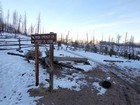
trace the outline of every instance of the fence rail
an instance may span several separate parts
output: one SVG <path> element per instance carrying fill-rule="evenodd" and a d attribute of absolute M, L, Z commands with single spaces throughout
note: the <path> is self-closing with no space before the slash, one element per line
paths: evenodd
<path fill-rule="evenodd" d="M 19 46 L 19 44 L 0 44 L 0 46 Z M 32 44 L 20 44 L 20 46 L 22 46 L 27 45 L 27 46 Z"/>
<path fill-rule="evenodd" d="M 0 37 L 0 50 L 6 50 L 19 49 L 24 48 L 33 47 L 34 45 L 30 43 L 32 41 L 28 39 L 27 40 L 18 38 L 18 39 L 11 41 L 7 40 L 7 39 L 6 37 L 4 41 L 2 37 L 2 40 Z M 8 48 L 9 47 L 11 46 L 11 48 Z M 15 48 L 12 47 L 15 46 Z M 26 44 L 26 42 L 27 42 L 27 43 Z M 6 48 L 6 47 L 7 47 L 7 48 Z"/>
<path fill-rule="evenodd" d="M 28 40 L 24 39 L 21 39 L 19 38 L 15 40 L 14 38 L 14 41 L 7 40 L 7 38 L 4 39 L 6 40 L 4 40 L 0 38 L 0 50 L 8 50 L 19 49 L 23 48 L 34 47 L 34 44 L 31 44 L 31 40 L 27 39 Z M 47 44 L 42 44 L 39 46 L 44 47 L 49 47 L 49 45 Z M 55 46 L 57 46 L 56 44 Z M 10 49 L 10 47 L 11 47 L 11 48 Z M 14 47 L 15 47 L 15 48 L 14 49 Z"/>

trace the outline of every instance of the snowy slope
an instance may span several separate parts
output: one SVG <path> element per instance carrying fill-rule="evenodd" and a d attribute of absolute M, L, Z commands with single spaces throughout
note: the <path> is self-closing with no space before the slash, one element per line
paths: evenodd
<path fill-rule="evenodd" d="M 28 93 L 27 92 L 29 88 L 28 84 L 29 85 L 33 85 L 34 87 L 34 82 L 35 82 L 34 78 L 34 74 L 33 70 L 34 64 L 28 64 L 23 58 L 14 56 L 7 55 L 7 51 L 0 51 L 0 105 L 4 105 L 25 104 L 32 104 L 34 103 L 32 98 L 30 98 Z M 38 98 L 37 96 L 36 98 Z"/>

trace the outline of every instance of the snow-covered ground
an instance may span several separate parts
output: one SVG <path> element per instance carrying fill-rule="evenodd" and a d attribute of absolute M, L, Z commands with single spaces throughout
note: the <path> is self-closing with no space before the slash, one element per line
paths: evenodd
<path fill-rule="evenodd" d="M 8 51 L 0 51 L 0 90 L 0 105 L 12 105 L 16 104 L 20 105 L 27 104 L 25 105 L 35 104 L 34 100 L 38 99 L 41 97 L 30 98 L 29 95 L 28 90 L 31 88 L 39 88 L 35 86 L 35 78 L 34 65 L 34 61 L 31 61 L 31 63 L 27 63 L 27 62 L 24 58 L 16 56 L 8 55 L 7 54 Z M 67 75 L 67 76 L 63 78 L 59 78 L 55 76 L 54 77 L 54 89 L 58 89 L 59 87 L 63 88 L 67 88 L 71 90 L 74 90 L 79 91 L 81 85 L 86 85 L 86 81 L 77 81 L 77 79 L 82 78 L 85 76 L 81 73 L 76 73 L 72 75 Z M 46 84 L 45 87 L 49 87 L 49 85 L 45 80 L 45 79 L 49 79 L 49 75 L 47 74 L 45 69 L 41 68 L 41 65 L 40 67 L 40 83 Z M 72 81 L 67 78 L 71 78 L 73 79 Z"/>
<path fill-rule="evenodd" d="M 32 98 L 30 98 L 28 93 L 27 92 L 29 88 L 29 84 L 30 85 L 34 86 L 34 81 L 35 83 L 33 70 L 34 64 L 30 64 L 26 62 L 23 58 L 14 56 L 7 55 L 7 51 L 0 51 L 0 105 L 5 105 L 26 104 L 30 104 L 34 103 Z M 38 98 L 37 96 L 36 98 Z"/>
<path fill-rule="evenodd" d="M 11 52 L 20 53 L 15 50 L 0 50 L 0 105 L 16 105 L 14 104 L 23 105 L 32 105 L 37 103 L 34 101 L 42 97 L 29 97 L 29 95 L 28 90 L 32 88 L 37 88 L 40 86 L 36 87 L 35 84 L 35 76 L 34 67 L 35 62 L 33 61 L 32 60 L 29 64 L 24 58 L 17 56 L 8 55 L 7 52 Z M 81 50 L 71 51 L 69 48 L 66 52 L 64 44 L 62 50 L 57 50 L 57 48 L 55 48 L 54 53 L 55 56 L 77 57 L 84 57 L 89 59 L 89 61 L 90 65 L 84 65 L 81 63 L 77 63 L 72 65 L 75 67 L 81 68 L 85 70 L 85 73 L 93 69 L 91 68 L 96 68 L 98 62 L 99 63 L 108 65 L 111 64 L 103 61 L 105 60 L 116 60 L 125 61 L 121 63 L 113 63 L 113 65 L 120 67 L 126 72 L 127 72 L 131 75 L 135 76 L 140 76 L 140 61 L 129 60 L 122 58 L 116 58 L 114 55 L 113 57 L 102 55 L 96 53 L 86 52 Z M 86 77 L 86 75 L 85 75 L 80 72 L 77 73 L 69 74 L 64 77 L 60 77 L 54 76 L 54 89 L 59 89 L 59 87 L 77 91 L 81 90 L 81 86 L 87 85 L 87 81 L 80 79 Z M 49 87 L 49 85 L 46 79 L 49 79 L 49 74 L 40 65 L 40 71 L 39 75 L 40 83 L 46 84 L 45 85 L 45 87 Z M 92 87 L 93 85 L 93 89 L 97 89 L 99 91 L 97 95 L 104 95 L 107 90 L 101 87 L 98 82 L 93 82 Z M 20 54 L 24 54 L 26 51 L 32 49 L 30 47 L 28 48 L 23 48 L 23 53 Z M 18 40 L 12 37 L 11 39 L 0 39 L 1 40 L 9 40 L 11 41 Z M 41 50 L 43 54 L 46 48 L 41 46 L 40 50 Z M 28 37 L 22 36 L 23 40 L 25 38 L 29 39 Z M 71 78 L 72 80 L 68 79 Z M 10 36 L 9 33 L 8 36 Z"/>
<path fill-rule="evenodd" d="M 34 48 L 23 48 L 23 53 L 19 53 L 18 51 L 14 50 L 1 50 L 0 53 L 0 105 L 16 105 L 14 104 L 23 105 L 32 105 L 36 103 L 35 100 L 36 100 L 42 97 L 33 97 L 35 98 L 29 97 L 29 95 L 28 90 L 32 88 L 37 88 L 40 86 L 36 87 L 35 84 L 35 77 L 34 66 L 35 62 L 33 61 L 30 62 L 32 63 L 28 63 L 24 58 L 16 56 L 8 55 L 7 52 L 11 52 L 18 53 L 22 55 L 29 50 Z M 54 89 L 58 89 L 59 87 L 63 88 L 67 88 L 71 90 L 79 91 L 81 86 L 82 85 L 86 85 L 86 81 L 83 80 L 81 81 L 76 80 L 84 77 L 84 76 L 81 72 L 70 75 L 65 76 L 67 77 L 59 78 L 55 76 L 54 77 Z M 49 87 L 49 83 L 47 83 L 46 79 L 49 79 L 49 74 L 45 71 L 47 70 L 43 69 L 40 65 L 40 71 L 39 75 L 40 83 L 46 84 L 45 85 L 45 87 Z M 55 50 L 55 56 L 70 56 L 77 57 L 76 55 L 68 53 L 62 50 L 60 51 Z M 8 40 L 13 41 L 18 40 L 14 38 L 10 38 L 12 39 L 1 39 L 4 40 Z M 43 53 L 45 50 L 45 48 L 41 47 L 40 49 Z M 71 78 L 74 80 L 69 80 L 69 78 Z M 18 48 L 18 46 L 15 47 Z M 85 69 L 86 70 L 89 68 Z"/>
<path fill-rule="evenodd" d="M 134 77 L 140 76 L 140 61 L 136 60 L 131 60 L 125 59 L 121 57 L 118 57 L 114 56 L 110 57 L 109 55 L 102 55 L 97 53 L 87 52 L 79 50 L 73 51 L 69 49 L 67 50 L 72 53 L 77 55 L 78 56 L 88 58 L 91 62 L 92 60 L 91 65 L 94 64 L 92 65 L 96 64 L 93 62 L 96 62 L 102 64 L 109 65 L 113 65 L 118 67 L 122 69 L 126 72 L 127 72 Z M 121 62 L 114 62 L 112 63 L 103 61 L 105 60 L 119 61 L 123 61 Z"/>

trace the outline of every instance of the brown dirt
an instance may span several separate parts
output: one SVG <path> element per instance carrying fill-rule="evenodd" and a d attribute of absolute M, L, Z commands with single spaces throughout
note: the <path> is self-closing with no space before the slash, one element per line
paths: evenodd
<path fill-rule="evenodd" d="M 31 89 L 30 88 L 29 93 L 31 97 L 38 96 L 44 96 L 38 100 L 36 100 L 37 104 L 38 105 L 78 105 L 140 105 L 140 86 L 139 81 L 138 79 L 138 84 L 137 82 L 132 84 L 132 83 L 127 82 L 116 75 L 113 74 L 109 72 L 104 72 L 98 67 L 92 71 L 84 73 L 86 75 L 87 75 L 84 79 L 88 82 L 88 86 L 83 87 L 80 91 L 74 91 L 66 89 L 59 88 L 58 90 L 54 90 L 52 93 L 48 92 L 46 88 L 43 87 L 43 84 L 40 84 L 40 88 L 36 89 Z M 111 89 L 110 87 L 104 95 L 97 95 L 98 91 L 97 90 L 93 88 L 92 83 L 96 81 L 100 82 L 106 79 L 108 76 L 112 78 L 111 79 L 110 81 L 112 84 Z M 58 73 L 61 77 L 60 72 L 57 71 L 56 76 L 57 74 Z M 75 72 L 74 70 L 73 72 Z M 139 79 L 139 77 L 137 78 Z"/>

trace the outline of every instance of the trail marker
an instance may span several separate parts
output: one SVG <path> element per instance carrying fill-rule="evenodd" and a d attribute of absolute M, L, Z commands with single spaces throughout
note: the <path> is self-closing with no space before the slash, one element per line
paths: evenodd
<path fill-rule="evenodd" d="M 34 44 L 35 44 L 35 54 L 36 52 L 35 57 L 35 74 L 36 86 L 40 85 L 39 84 L 39 54 L 38 50 L 39 48 L 39 44 L 50 44 L 50 50 L 49 54 L 50 64 L 50 83 L 49 81 L 50 85 L 50 89 L 49 87 L 51 93 L 53 89 L 53 70 L 54 72 L 53 68 L 54 70 L 53 63 L 54 53 L 53 49 L 54 51 L 54 47 L 53 43 L 57 41 L 57 34 L 52 32 L 51 32 L 47 34 L 32 34 L 31 37 L 31 43 Z"/>
<path fill-rule="evenodd" d="M 53 44 L 53 42 L 56 42 L 57 38 L 57 34 L 56 33 L 52 33 L 52 32 L 48 34 L 35 34 L 31 35 L 31 43 L 34 44 Z"/>

